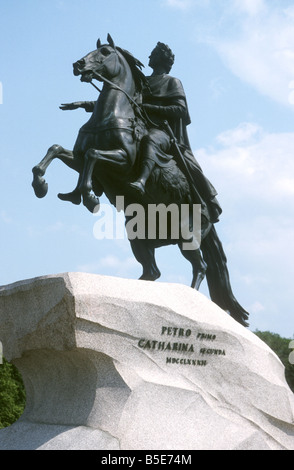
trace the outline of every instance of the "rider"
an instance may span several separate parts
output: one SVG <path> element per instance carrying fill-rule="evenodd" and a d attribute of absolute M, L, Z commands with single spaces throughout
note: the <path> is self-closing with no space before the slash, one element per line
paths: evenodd
<path fill-rule="evenodd" d="M 162 167 L 174 165 L 176 160 L 179 166 L 193 186 L 194 202 L 201 203 L 203 212 L 212 223 L 217 222 L 222 211 L 216 198 L 216 190 L 204 175 L 190 148 L 186 126 L 190 123 L 190 119 L 185 94 L 180 80 L 168 75 L 173 65 L 175 56 L 167 45 L 158 41 L 149 58 L 149 65 L 153 70 L 152 76 L 147 77 L 149 88 L 143 95 L 143 107 L 150 119 L 155 125 L 149 129 L 148 134 L 143 137 L 140 144 L 139 175 L 135 182 L 130 183 L 131 187 L 143 194 L 145 193 L 145 185 L 155 165 Z M 172 138 L 166 127 L 166 120 L 176 140 L 184 161 L 179 161 L 172 148 Z"/>
<path fill-rule="evenodd" d="M 143 108 L 154 125 L 149 128 L 148 133 L 141 139 L 138 163 L 139 167 L 139 175 L 136 181 L 128 184 L 143 195 L 145 191 L 145 185 L 155 165 L 162 167 L 172 167 L 177 162 L 180 168 L 188 178 L 194 197 L 193 203 L 201 204 L 203 213 L 212 223 L 217 222 L 222 211 L 216 198 L 217 193 L 215 189 L 203 173 L 191 150 L 186 128 L 190 121 L 186 98 L 181 81 L 169 75 L 175 57 L 170 48 L 159 41 L 149 57 L 149 65 L 154 71 L 147 79 L 149 86 L 143 93 Z M 61 109 L 65 110 L 83 108 L 89 112 L 93 111 L 95 102 L 78 102 L 62 105 Z M 165 121 L 167 121 L 170 128 L 177 141 L 184 161 L 179 161 L 172 148 L 172 138 L 166 127 Z M 80 203 L 80 195 L 77 189 L 70 193 L 59 194 L 59 199 Z"/>

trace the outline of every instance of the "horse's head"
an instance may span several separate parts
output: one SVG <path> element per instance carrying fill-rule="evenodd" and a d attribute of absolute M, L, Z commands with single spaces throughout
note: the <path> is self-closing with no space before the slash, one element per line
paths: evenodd
<path fill-rule="evenodd" d="M 81 81 L 90 82 L 94 78 L 101 80 L 99 77 L 101 75 L 106 78 L 111 79 L 119 73 L 120 65 L 119 55 L 115 45 L 110 35 L 107 36 L 108 44 L 101 44 L 100 39 L 97 42 L 97 49 L 91 52 L 84 57 L 73 64 L 74 75 L 78 76 L 81 75 Z"/>
<path fill-rule="evenodd" d="M 118 77 L 122 72 L 123 76 L 129 76 L 131 82 L 134 79 L 136 91 L 140 93 L 143 86 L 149 86 L 144 75 L 141 70 L 144 65 L 129 52 L 115 45 L 113 40 L 109 34 L 107 35 L 108 44 L 102 44 L 99 38 L 97 42 L 97 49 L 91 52 L 77 62 L 73 64 L 74 72 L 76 76 L 81 75 L 81 81 L 91 82 L 93 78 L 103 81 L 103 77 L 112 81 L 113 77 Z"/>

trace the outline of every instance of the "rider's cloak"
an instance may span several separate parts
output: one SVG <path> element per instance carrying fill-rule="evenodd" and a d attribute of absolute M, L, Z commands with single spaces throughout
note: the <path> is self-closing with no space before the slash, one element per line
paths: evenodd
<path fill-rule="evenodd" d="M 187 131 L 187 127 L 191 122 L 185 93 L 182 84 L 180 80 L 169 75 L 164 74 L 162 75 L 153 75 L 147 78 L 150 89 L 144 93 L 143 102 L 157 107 L 157 115 L 162 117 L 165 116 L 172 130 L 182 154 L 185 165 L 174 148 L 173 155 L 180 169 L 185 175 L 190 183 L 193 182 L 192 195 L 193 203 L 201 204 L 203 214 L 209 214 L 209 218 L 211 222 L 217 222 L 222 210 L 216 198 L 218 192 L 204 174 L 191 149 Z M 176 108 L 180 106 L 182 108 L 180 116 Z"/>

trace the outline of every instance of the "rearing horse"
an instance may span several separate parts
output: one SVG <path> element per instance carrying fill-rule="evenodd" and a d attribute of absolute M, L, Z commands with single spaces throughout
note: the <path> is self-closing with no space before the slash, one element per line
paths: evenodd
<path fill-rule="evenodd" d="M 132 179 L 141 139 L 148 131 L 148 124 L 140 112 L 139 104 L 142 97 L 142 89 L 146 79 L 140 69 L 143 65 L 128 52 L 116 46 L 108 34 L 108 44 L 102 44 L 98 39 L 97 48 L 73 65 L 75 76 L 81 75 L 81 81 L 92 82 L 93 78 L 104 83 L 90 119 L 80 130 L 72 152 L 59 145 L 53 145 L 39 164 L 33 168 L 34 179 L 32 184 L 37 197 L 41 198 L 47 194 L 48 186 L 43 177 L 47 168 L 56 157 L 80 174 L 76 189 L 67 195 L 58 195 L 62 200 L 69 200 L 75 204 L 83 203 L 92 213 L 99 208 L 99 197 L 104 192 L 111 203 L 115 206 L 117 196 L 124 196 L 126 204 L 137 203 L 146 208 L 146 221 L 148 226 L 148 213 L 147 209 L 150 204 L 191 204 L 190 188 L 186 178 L 176 164 L 173 169 L 155 168 L 146 185 L 146 194 L 143 196 L 132 193 L 128 184 Z M 130 239 L 131 247 L 135 257 L 144 269 L 140 279 L 155 281 L 160 275 L 155 259 L 155 249 L 163 245 L 177 244 L 185 258 L 190 261 L 193 271 L 192 287 L 198 289 L 206 274 L 211 299 L 243 325 L 247 326 L 248 313 L 242 308 L 235 298 L 231 289 L 225 254 L 214 227 L 207 219 L 203 218 L 201 226 L 201 245 L 189 250 L 185 249 L 186 238 L 182 236 L 183 230 L 179 230 L 179 238 L 173 239 L 171 227 L 172 221 L 168 219 L 168 235 L 164 240 L 160 236 Z M 191 210 L 186 220 L 178 223 L 190 226 L 194 223 Z M 129 214 L 126 220 L 133 219 Z"/>

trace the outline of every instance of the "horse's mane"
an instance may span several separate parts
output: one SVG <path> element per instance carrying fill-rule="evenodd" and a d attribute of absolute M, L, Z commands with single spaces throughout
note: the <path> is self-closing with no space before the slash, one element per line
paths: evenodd
<path fill-rule="evenodd" d="M 119 47 L 116 46 L 116 49 L 121 53 L 128 63 L 131 69 L 137 89 L 140 93 L 144 87 L 149 89 L 149 85 L 146 77 L 141 70 L 144 65 L 137 59 L 128 51 Z"/>

